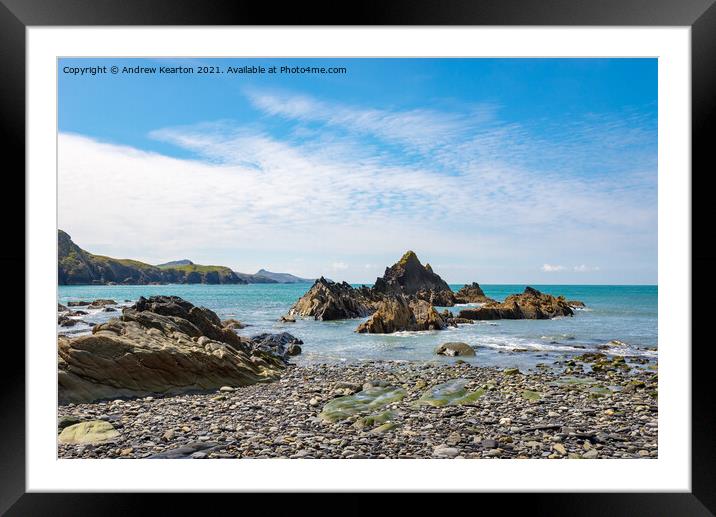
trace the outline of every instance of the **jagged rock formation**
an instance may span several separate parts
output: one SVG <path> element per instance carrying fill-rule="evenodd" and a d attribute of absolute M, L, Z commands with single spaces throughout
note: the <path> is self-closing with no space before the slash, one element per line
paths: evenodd
<path fill-rule="evenodd" d="M 429 265 L 423 267 L 414 251 L 407 251 L 397 263 L 385 269 L 384 277 L 379 277 L 372 288 L 374 292 L 386 295 L 391 294 L 416 295 L 421 291 L 424 300 L 427 292 L 440 293 L 446 292 L 452 294 L 450 287 L 440 276 L 435 273 Z"/>
<path fill-rule="evenodd" d="M 204 266 L 195 264 L 160 267 L 129 259 L 117 259 L 90 253 L 77 246 L 64 231 L 58 229 L 58 285 L 111 284 L 132 284 L 136 285 L 177 283 L 232 284 L 247 283 L 237 276 L 230 268 L 221 266 Z"/>
<path fill-rule="evenodd" d="M 333 320 L 365 317 L 374 311 L 373 304 L 367 297 L 368 293 L 359 289 L 354 288 L 345 282 L 341 283 L 332 282 L 321 277 L 313 285 L 291 308 L 288 312 L 288 316 L 297 316 L 312 317 L 317 320 Z"/>
<path fill-rule="evenodd" d="M 357 326 L 356 333 L 391 333 L 399 331 L 442 330 L 447 326 L 439 313 L 427 302 L 423 300 L 410 300 L 406 297 L 401 295 L 386 297 L 374 314 L 366 321 Z"/>
<path fill-rule="evenodd" d="M 455 299 L 456 303 L 486 303 L 493 302 L 496 301 L 486 296 L 478 283 L 474 282 L 473 283 L 464 285 L 455 295 Z"/>
<path fill-rule="evenodd" d="M 508 296 L 503 303 L 493 301 L 481 307 L 473 309 L 465 309 L 460 311 L 458 317 L 474 320 L 520 319 L 549 319 L 560 316 L 573 316 L 573 311 L 562 296 L 558 297 L 543 293 L 531 287 L 526 287 L 523 293 Z"/>
<path fill-rule="evenodd" d="M 177 297 L 158 296 L 147 299 L 141 298 L 134 306 L 124 309 L 120 318 L 95 326 L 91 335 L 72 339 L 62 336 L 58 337 L 59 400 L 60 404 L 88 402 L 106 399 L 155 395 L 171 395 L 195 391 L 217 389 L 223 386 L 240 386 L 273 379 L 277 377 L 284 366 L 284 360 L 239 336 L 232 330 L 223 326 L 217 315 L 208 309 L 197 307 Z"/>

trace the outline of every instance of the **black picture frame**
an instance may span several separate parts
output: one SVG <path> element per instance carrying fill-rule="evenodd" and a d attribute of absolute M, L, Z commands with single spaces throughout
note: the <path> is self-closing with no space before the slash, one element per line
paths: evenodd
<path fill-rule="evenodd" d="M 31 26 L 100 25 L 380 25 L 687 26 L 691 27 L 692 75 L 692 277 L 712 279 L 716 255 L 704 241 L 696 242 L 699 228 L 707 232 L 711 214 L 699 198 L 710 195 L 708 189 L 698 188 L 715 168 L 711 138 L 716 124 L 716 0 L 497 0 L 485 1 L 441 0 L 366 1 L 350 5 L 349 16 L 338 13 L 335 2 L 287 3 L 279 8 L 268 3 L 222 0 L 210 2 L 167 0 L 0 0 L 0 125 L 7 196 L 24 200 L 25 138 L 25 29 Z M 697 341 L 692 333 L 692 491 L 688 493 L 647 493 L 509 494 L 511 508 L 525 503 L 533 514 L 638 515 L 714 515 L 716 511 L 716 448 L 713 436 L 714 406 L 710 389 L 705 389 L 714 364 L 709 361 L 710 340 Z M 20 335 L 4 343 L 0 396 L 0 513 L 11 515 L 82 515 L 87 514 L 122 515 L 140 512 L 145 505 L 136 494 L 113 494 L 25 493 L 25 358 L 23 326 L 13 323 Z M 34 272 L 25 269 L 25 227 L 17 221 L 22 208 L 7 200 L 2 204 L 5 242 L 0 251 L 0 266 L 10 272 L 11 293 L 24 293 L 24 278 Z M 692 290 L 692 328 L 705 319 L 708 303 L 697 296 L 708 290 L 708 282 L 702 289 Z M 365 503 L 365 496 L 347 495 L 341 505 L 350 511 Z M 173 493 L 174 504 L 188 510 L 186 498 Z M 494 499 L 500 495 L 486 494 L 478 497 Z M 392 509 L 385 505 L 383 514 Z"/>

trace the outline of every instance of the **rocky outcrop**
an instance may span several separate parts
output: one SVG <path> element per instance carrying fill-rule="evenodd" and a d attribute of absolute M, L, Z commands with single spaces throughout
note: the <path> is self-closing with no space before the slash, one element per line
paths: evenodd
<path fill-rule="evenodd" d="M 147 299 L 141 298 L 134 306 L 124 309 L 120 318 L 95 326 L 91 335 L 70 339 L 61 335 L 58 339 L 59 404 L 89 402 L 106 399 L 155 395 L 171 395 L 195 391 L 211 390 L 226 386 L 240 386 L 277 378 L 285 363 L 277 356 L 251 344 L 228 328 L 223 327 L 217 315 L 208 309 L 197 307 L 178 297 L 158 296 Z"/>
<path fill-rule="evenodd" d="M 427 302 L 423 300 L 409 300 L 406 296 L 396 295 L 387 298 L 380 304 L 377 310 L 369 319 L 358 326 L 355 332 L 362 333 L 390 333 L 401 331 L 441 330 L 446 327 L 445 322 L 437 311 Z"/>
<path fill-rule="evenodd" d="M 432 292 L 436 293 L 447 292 L 453 294 L 448 284 L 438 275 L 432 269 L 429 265 L 423 266 L 414 251 L 407 251 L 398 262 L 386 269 L 384 275 L 377 279 L 373 287 L 373 291 L 384 295 L 393 294 L 416 295 L 422 291 L 421 298 L 425 300 L 426 292 Z"/>
<path fill-rule="evenodd" d="M 465 309 L 460 311 L 458 317 L 475 320 L 520 319 L 549 319 L 560 316 L 573 316 L 573 311 L 562 296 L 558 297 L 543 293 L 531 287 L 526 287 L 523 293 L 508 296 L 503 303 L 491 302 L 481 307 L 473 309 Z"/>
<path fill-rule="evenodd" d="M 295 316 L 312 317 L 317 320 L 334 320 L 365 317 L 373 311 L 373 303 L 366 297 L 366 293 L 354 288 L 345 282 L 341 283 L 332 282 L 321 277 L 313 285 L 291 308 L 288 312 L 288 316 Z"/>
<path fill-rule="evenodd" d="M 62 230 L 58 230 L 58 285 L 108 284 L 134 284 L 138 285 L 151 284 L 182 283 L 226 284 L 242 284 L 246 282 L 237 276 L 230 268 L 222 266 L 208 266 L 189 264 L 159 267 L 131 259 L 119 259 L 93 254 L 84 250 L 74 243 L 69 235 Z"/>
<path fill-rule="evenodd" d="M 454 296 L 456 303 L 486 303 L 493 302 L 496 301 L 486 296 L 478 283 L 474 282 L 473 283 L 464 285 Z"/>
<path fill-rule="evenodd" d="M 584 302 L 576 300 L 568 300 L 566 303 L 572 308 L 584 308 L 585 306 Z"/>

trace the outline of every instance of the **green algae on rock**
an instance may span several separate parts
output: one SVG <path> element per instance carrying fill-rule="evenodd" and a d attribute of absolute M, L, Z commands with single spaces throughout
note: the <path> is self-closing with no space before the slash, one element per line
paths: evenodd
<path fill-rule="evenodd" d="M 388 410 L 381 413 L 374 414 L 359 418 L 354 424 L 354 427 L 361 429 L 367 427 L 373 427 L 379 425 L 384 424 L 394 418 L 395 414 L 391 411 Z"/>
<path fill-rule="evenodd" d="M 542 397 L 542 396 L 539 392 L 531 390 L 523 390 L 521 394 L 523 398 L 524 398 L 532 402 L 534 402 L 539 401 Z"/>
<path fill-rule="evenodd" d="M 401 400 L 405 397 L 406 393 L 404 389 L 397 387 L 369 387 L 353 395 L 339 397 L 328 402 L 324 407 L 319 417 L 328 422 L 334 422 L 345 419 L 358 414 L 376 409 L 391 403 L 397 402 Z"/>
<path fill-rule="evenodd" d="M 421 396 L 416 403 L 420 405 L 430 405 L 434 406 L 453 405 L 468 404 L 478 399 L 485 393 L 485 389 L 481 388 L 473 392 L 469 392 L 464 388 L 468 381 L 464 379 L 454 379 L 432 387 Z"/>
<path fill-rule="evenodd" d="M 108 422 L 101 420 L 94 420 L 79 423 L 65 427 L 60 434 L 58 439 L 61 443 L 72 444 L 91 444 L 100 443 L 115 439 L 119 436 L 119 432 Z"/>

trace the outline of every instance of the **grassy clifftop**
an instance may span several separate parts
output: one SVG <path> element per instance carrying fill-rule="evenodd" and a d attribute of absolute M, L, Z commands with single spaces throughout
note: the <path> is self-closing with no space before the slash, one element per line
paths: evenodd
<path fill-rule="evenodd" d="M 159 267 L 131 259 L 119 259 L 93 254 L 82 249 L 74 243 L 66 232 L 58 229 L 58 284 L 63 285 L 104 284 L 141 284 L 189 283 L 224 284 L 242 284 L 246 282 L 237 276 L 230 268 L 222 266 L 206 266 L 194 264 L 188 265 Z"/>

